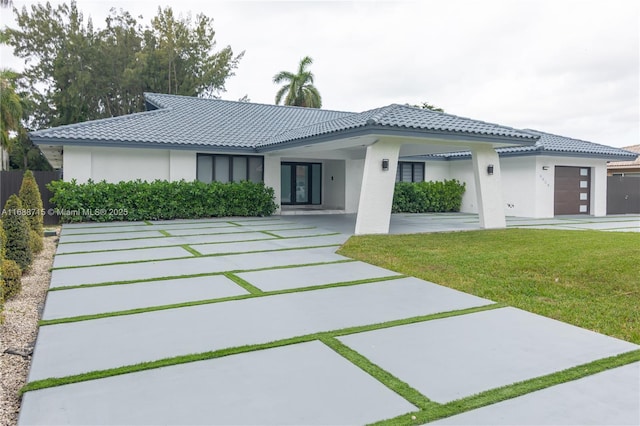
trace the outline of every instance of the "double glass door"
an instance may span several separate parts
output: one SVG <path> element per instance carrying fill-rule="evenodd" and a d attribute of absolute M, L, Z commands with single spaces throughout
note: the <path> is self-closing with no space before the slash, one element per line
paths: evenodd
<path fill-rule="evenodd" d="M 321 204 L 321 163 L 282 162 L 281 165 L 281 203 L 287 205 L 295 204 L 302 205 L 317 205 Z"/>

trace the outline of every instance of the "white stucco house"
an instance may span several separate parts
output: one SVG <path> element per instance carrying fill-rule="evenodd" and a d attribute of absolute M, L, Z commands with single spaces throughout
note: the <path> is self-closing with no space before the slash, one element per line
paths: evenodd
<path fill-rule="evenodd" d="M 457 179 L 467 184 L 461 211 L 478 213 L 482 228 L 505 227 L 505 215 L 541 218 L 562 214 L 606 215 L 606 161 L 635 159 L 636 154 L 616 148 L 530 130 L 522 130 L 457 116 L 395 104 L 357 113 L 146 93 L 147 112 L 52 128 L 31 133 L 31 140 L 38 145 L 53 166 L 62 169 L 65 180 L 114 182 L 140 179 L 144 180 L 261 181 L 274 188 L 280 213 L 298 209 L 318 209 L 357 214 L 355 233 L 387 233 L 395 181 L 407 181 Z"/>

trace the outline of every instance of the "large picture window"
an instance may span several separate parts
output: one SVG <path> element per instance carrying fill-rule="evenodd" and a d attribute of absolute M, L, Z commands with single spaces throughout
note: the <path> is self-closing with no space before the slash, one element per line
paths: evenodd
<path fill-rule="evenodd" d="M 398 162 L 398 167 L 396 177 L 396 182 L 423 182 L 425 177 L 425 170 L 423 162 Z"/>
<path fill-rule="evenodd" d="M 197 154 L 197 180 L 207 183 L 214 181 L 226 183 L 227 182 L 239 182 L 245 180 L 253 182 L 262 182 L 264 161 L 262 156 L 243 156 L 210 154 Z"/>

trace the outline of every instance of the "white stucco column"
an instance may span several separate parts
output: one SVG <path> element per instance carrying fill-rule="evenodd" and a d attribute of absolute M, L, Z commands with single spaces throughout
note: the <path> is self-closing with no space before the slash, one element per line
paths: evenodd
<path fill-rule="evenodd" d="M 504 211 L 501 180 L 500 163 L 498 155 L 494 149 L 490 147 L 482 148 L 472 148 L 472 158 L 475 182 L 480 225 L 483 229 L 500 228 L 506 228 L 506 221 Z M 492 164 L 493 168 L 493 174 L 489 174 L 488 169 Z"/>
<path fill-rule="evenodd" d="M 281 157 L 276 156 L 264 155 L 264 162 L 263 179 L 266 186 L 274 189 L 274 200 L 278 207 L 275 214 L 280 214 L 281 210 Z"/>
<path fill-rule="evenodd" d="M 607 212 L 607 173 L 606 162 L 603 161 L 603 163 L 591 168 L 592 177 L 591 178 L 591 215 L 596 216 L 606 216 Z"/>
<path fill-rule="evenodd" d="M 367 147 L 356 223 L 355 234 L 383 234 L 388 233 L 398 159 L 401 141 L 381 140 Z M 388 170 L 383 170 L 382 164 L 384 160 L 388 160 Z"/>

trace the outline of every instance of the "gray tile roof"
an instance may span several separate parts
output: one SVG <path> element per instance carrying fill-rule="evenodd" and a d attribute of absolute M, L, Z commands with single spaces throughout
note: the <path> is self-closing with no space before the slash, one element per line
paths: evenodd
<path fill-rule="evenodd" d="M 530 129 L 524 129 L 523 132 L 540 137 L 534 145 L 530 146 L 507 147 L 505 148 L 497 148 L 496 151 L 501 156 L 534 154 L 539 155 L 563 155 L 561 154 L 623 160 L 633 160 L 639 154 L 623 149 L 599 144 L 582 140 L 552 134 Z M 450 159 L 471 157 L 471 152 L 467 151 L 454 152 L 421 156 L 427 159 L 431 158 Z"/>
<path fill-rule="evenodd" d="M 34 142 L 47 143 L 58 141 L 71 142 L 76 141 L 139 145 L 157 144 L 162 145 L 203 146 L 221 148 L 253 148 L 258 141 L 264 140 L 283 131 L 287 127 L 304 125 L 350 115 L 353 113 L 297 107 L 290 107 L 159 94 L 144 94 L 147 102 L 159 108 L 151 111 L 64 126 L 33 132 L 29 134 Z"/>
<path fill-rule="evenodd" d="M 461 135 L 503 137 L 533 143 L 538 137 L 509 127 L 434 111 L 412 107 L 407 105 L 391 104 L 391 105 L 322 122 L 287 130 L 257 145 L 262 147 L 308 139 L 333 133 L 337 133 L 359 128 L 368 128 L 378 130 L 382 128 L 411 130 L 426 136 L 436 133 L 444 133 Z"/>
<path fill-rule="evenodd" d="M 505 138 L 514 143 L 533 143 L 537 137 L 508 127 L 432 111 L 396 104 L 359 113 L 197 98 L 162 94 L 146 93 L 145 100 L 154 110 L 117 117 L 92 121 L 37 131 L 30 134 L 33 141 L 39 144 L 85 144 L 90 143 L 127 146 L 139 145 L 150 146 L 196 146 L 216 148 L 256 150 L 283 144 L 300 142 L 313 143 L 310 139 L 360 128 L 371 130 L 389 129 L 418 131 L 425 136 L 436 133 L 443 134 Z"/>
<path fill-rule="evenodd" d="M 232 150 L 236 149 L 255 152 L 295 144 L 310 144 L 331 136 L 341 137 L 351 132 L 380 133 L 386 131 L 429 137 L 449 136 L 454 138 L 491 139 L 503 140 L 520 146 L 496 149 L 501 155 L 556 154 L 586 155 L 618 160 L 634 160 L 634 154 L 620 149 L 528 129 L 522 130 L 434 111 L 394 104 L 359 113 L 230 101 L 151 93 L 145 93 L 145 99 L 152 110 L 145 112 L 47 129 L 29 133 L 35 143 L 45 145 L 97 144 L 119 146 L 140 146 L 195 147 Z M 457 158 L 470 156 L 469 151 L 434 155 L 430 158 Z"/>

